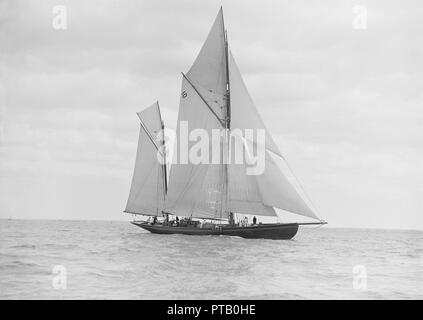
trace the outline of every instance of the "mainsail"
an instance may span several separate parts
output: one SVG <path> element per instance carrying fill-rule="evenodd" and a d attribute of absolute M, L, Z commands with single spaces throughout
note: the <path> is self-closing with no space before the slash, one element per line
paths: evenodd
<path fill-rule="evenodd" d="M 178 118 L 176 139 L 178 143 L 175 147 L 174 156 L 171 167 L 168 191 L 166 198 L 165 211 L 177 215 L 200 218 L 223 219 L 228 217 L 228 210 L 222 211 L 224 196 L 224 169 L 221 164 L 205 163 L 196 164 L 189 162 L 180 161 L 185 149 L 190 150 L 196 142 L 188 141 L 186 146 L 179 135 L 183 120 L 188 126 L 188 132 L 200 128 L 207 131 L 208 137 L 212 137 L 212 129 L 222 129 L 222 123 L 225 119 L 226 111 L 227 70 L 225 50 L 225 39 L 222 8 L 221 9 L 198 56 L 189 71 L 183 78 Z"/>
<path fill-rule="evenodd" d="M 192 149 L 195 142 L 191 141 L 187 141 L 178 134 L 181 132 L 181 125 L 186 124 L 188 133 L 197 128 L 205 129 L 210 138 L 212 134 L 211 130 L 221 127 L 220 123 L 201 98 L 190 83 L 184 78 L 182 84 L 182 90 L 177 127 L 177 138 L 170 173 L 168 191 L 166 199 L 165 211 L 176 215 L 185 216 L 190 216 L 200 218 L 217 218 L 220 212 L 222 183 L 221 179 L 222 171 L 222 165 L 218 164 L 197 163 L 193 163 L 187 159 L 185 152 Z"/>
<path fill-rule="evenodd" d="M 138 144 L 134 172 L 125 212 L 130 213 L 148 215 L 160 215 L 164 206 L 165 192 L 166 189 L 165 180 L 166 175 L 164 163 L 164 154 L 161 153 L 162 136 L 161 132 L 162 126 L 162 121 L 158 104 L 157 102 L 137 114 L 140 119 L 140 128 Z"/>

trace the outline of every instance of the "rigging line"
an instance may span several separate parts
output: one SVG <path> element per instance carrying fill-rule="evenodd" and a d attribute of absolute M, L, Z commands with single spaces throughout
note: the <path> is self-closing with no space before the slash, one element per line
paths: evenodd
<path fill-rule="evenodd" d="M 167 167 L 166 152 L 165 133 L 165 128 L 164 121 L 162 118 L 159 103 L 159 101 L 157 101 L 157 107 L 161 124 L 162 135 L 162 139 L 161 143 L 163 148 L 162 156 L 163 158 L 163 162 L 162 166 L 164 171 L 163 179 L 164 189 L 164 199 L 167 192 Z"/>
<path fill-rule="evenodd" d="M 137 198 L 143 190 L 148 180 L 148 179 L 153 171 L 153 169 L 152 171 L 154 164 L 152 164 L 150 168 L 152 169 L 150 171 L 149 169 L 149 173 L 146 178 L 143 182 L 141 186 L 139 186 L 139 187 L 135 192 L 135 197 Z M 131 184 L 131 191 L 132 189 L 132 182 Z M 134 176 L 135 178 L 135 173 Z M 125 210 L 124 212 L 126 212 Z"/>
<path fill-rule="evenodd" d="M 150 216 L 158 216 L 155 214 L 141 213 L 125 210 L 123 212 L 135 215 Z"/>
<path fill-rule="evenodd" d="M 183 76 L 195 91 L 208 108 L 216 118 L 222 127 L 225 128 L 225 122 L 221 120 L 215 111 L 214 111 L 205 99 L 200 93 L 197 89 L 193 84 L 183 72 L 181 72 Z"/>
<path fill-rule="evenodd" d="M 320 213 L 317 209 L 310 197 L 308 195 L 304 188 L 295 174 L 289 165 L 287 160 L 286 159 L 283 155 L 272 150 L 266 147 L 265 148 L 266 152 L 272 153 L 273 154 L 284 160 L 284 162 L 294 178 L 297 182 L 305 197 L 309 202 L 316 213 L 318 215 L 320 215 Z M 244 145 L 246 141 L 252 142 L 251 143 L 255 146 L 259 146 L 256 142 L 249 139 L 242 138 Z M 318 217 L 317 218 L 320 222 L 324 222 L 324 220 Z M 295 213 L 297 212 L 289 211 L 288 209 L 289 212 Z M 246 145 L 245 145 L 245 146 L 249 147 Z"/>
<path fill-rule="evenodd" d="M 253 137 L 253 139 L 249 139 L 239 135 L 235 134 L 235 136 L 239 137 L 242 141 L 244 146 L 248 148 L 248 144 L 247 146 L 246 142 L 250 142 L 253 146 L 258 148 L 259 146 L 259 145 L 256 141 L 255 142 Z M 264 145 L 265 150 L 280 157 L 281 158 L 286 161 L 286 160 L 282 154 L 273 150 L 269 148 Z M 232 129 L 231 132 L 234 132 Z"/>
<path fill-rule="evenodd" d="M 224 198 L 225 184 L 224 178 L 225 179 L 224 175 L 225 173 L 223 169 L 222 171 L 222 166 L 219 166 L 219 180 L 220 182 L 224 181 L 221 185 L 220 190 L 220 198 L 219 213 L 219 217 L 221 220 L 224 207 L 223 200 L 224 202 Z M 221 159 L 222 161 L 223 159 L 223 153 L 222 151 L 220 155 Z M 222 147 L 224 147 L 223 142 L 222 140 Z"/>
<path fill-rule="evenodd" d="M 162 173 L 161 170 L 157 170 L 156 189 L 156 213 L 158 216 L 159 208 L 159 185 L 160 187 L 159 180 L 160 174 Z"/>
<path fill-rule="evenodd" d="M 273 150 L 266 147 L 265 147 L 267 151 L 271 152 L 271 153 L 276 155 L 277 156 L 278 156 L 284 160 L 285 161 L 286 161 L 285 157 L 280 153 L 273 151 Z M 256 142 L 251 142 L 256 145 L 258 144 Z"/>
<path fill-rule="evenodd" d="M 157 145 L 151 134 L 145 125 L 140 116 L 140 114 L 139 116 L 137 112 L 137 116 L 138 115 L 140 122 L 141 126 L 144 130 L 151 141 L 157 150 L 160 154 L 161 156 L 162 154 L 162 153 L 160 149 Z"/>
<path fill-rule="evenodd" d="M 314 204 L 311 199 L 306 192 L 304 188 L 297 177 L 294 173 L 290 166 L 289 166 L 288 162 L 284 157 L 280 156 L 284 161 L 287 167 L 291 173 L 294 178 L 297 182 L 305 197 L 309 202 L 317 214 L 320 216 L 320 212 L 319 212 Z M 318 217 L 317 217 L 320 222 L 325 222 L 324 220 Z M 276 155 L 278 155 L 277 153 Z"/>
<path fill-rule="evenodd" d="M 189 175 L 191 177 L 188 182 L 183 188 L 181 192 L 179 194 L 176 200 L 174 203 L 180 202 L 181 200 L 186 194 L 189 190 L 194 184 L 195 183 L 195 179 L 202 173 L 203 173 L 203 168 L 205 167 L 197 166 L 192 166 L 190 170 Z M 191 203 L 192 205 L 190 210 L 191 214 L 197 207 L 198 201 L 193 202 L 192 200 Z M 204 179 L 203 177 L 202 188 L 204 184 Z M 175 208 L 175 204 L 174 206 L 171 208 Z"/>
<path fill-rule="evenodd" d="M 194 170 L 200 168 L 198 167 L 194 167 L 193 165 L 190 169 L 189 176 L 191 176 L 191 177 L 187 184 L 186 183 L 184 187 L 182 190 L 179 194 L 175 202 L 176 203 L 180 201 L 181 201 L 182 197 L 184 197 L 188 191 L 188 190 L 192 185 L 194 176 L 198 174 L 198 170 Z"/>
<path fill-rule="evenodd" d="M 226 89 L 225 100 L 226 104 L 225 121 L 225 137 L 223 145 L 226 143 L 227 144 L 226 148 L 227 153 L 224 166 L 224 174 L 225 210 L 226 212 L 230 211 L 230 197 L 229 182 L 228 159 L 230 156 L 230 135 L 231 113 L 231 96 L 230 91 L 229 68 L 229 47 L 228 40 L 227 31 L 225 27 L 223 16 L 223 9 L 221 6 L 222 14 L 222 25 L 224 40 L 224 50 L 226 69 Z"/>

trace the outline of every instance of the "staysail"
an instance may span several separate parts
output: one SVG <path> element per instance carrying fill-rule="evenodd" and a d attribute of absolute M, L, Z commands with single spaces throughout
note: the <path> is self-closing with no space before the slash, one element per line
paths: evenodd
<path fill-rule="evenodd" d="M 264 124 L 249 94 L 232 54 L 230 54 L 229 67 L 229 78 L 231 90 L 231 130 L 239 129 L 243 130 L 250 129 L 258 130 L 260 129 L 265 131 L 265 162 L 264 173 L 252 176 L 256 181 L 263 204 L 269 206 L 278 208 L 301 215 L 313 218 L 318 219 L 315 213 L 300 195 L 282 172 L 277 162 L 283 160 L 281 153 L 272 138 Z M 256 141 L 253 143 L 260 143 Z"/>
<path fill-rule="evenodd" d="M 247 163 L 251 163 L 251 160 L 245 151 L 248 147 L 252 152 L 253 146 L 250 142 L 245 140 L 242 136 L 235 134 L 236 129 L 231 131 L 230 146 L 231 153 L 230 156 L 230 162 L 228 166 L 228 180 L 229 186 L 228 199 L 230 212 L 267 216 L 276 216 L 274 209 L 270 206 L 264 204 L 257 181 L 255 176 L 247 174 L 248 170 Z"/>
<path fill-rule="evenodd" d="M 166 188 L 165 183 L 165 171 L 163 155 L 159 150 L 162 143 L 162 134 L 161 136 L 162 122 L 159 106 L 157 102 L 137 114 L 140 119 L 140 129 L 135 166 L 129 196 L 126 207 L 125 212 L 134 214 L 153 215 L 160 215 L 164 206 L 165 192 Z"/>

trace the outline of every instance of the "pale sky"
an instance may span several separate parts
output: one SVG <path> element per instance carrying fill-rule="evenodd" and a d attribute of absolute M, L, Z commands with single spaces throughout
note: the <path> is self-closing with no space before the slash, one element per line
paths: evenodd
<path fill-rule="evenodd" d="M 232 51 L 258 109 L 277 144 L 323 218 L 333 227 L 404 228 L 423 229 L 423 2 L 398 0 L 250 1 L 218 1 L 49 0 L 37 1 L 0 0 L 0 218 L 86 219 L 129 220 L 129 216 L 122 213 L 127 200 L 135 157 L 139 123 L 136 113 L 159 99 L 166 125 L 175 128 L 182 71 L 186 72 L 195 58 L 221 5 Z M 52 25 L 54 5 L 64 5 L 67 9 L 67 30 L 55 30 Z M 353 29 L 354 9 L 358 4 L 367 8 L 367 29 Z"/>

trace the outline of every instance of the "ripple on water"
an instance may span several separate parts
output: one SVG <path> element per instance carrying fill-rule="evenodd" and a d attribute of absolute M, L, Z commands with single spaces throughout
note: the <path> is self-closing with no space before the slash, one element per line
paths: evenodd
<path fill-rule="evenodd" d="M 72 299 L 105 298 L 221 299 L 296 299 L 365 298 L 392 299 L 423 298 L 423 267 L 421 262 L 423 233 L 418 231 L 402 231 L 335 229 L 326 228 L 312 229 L 301 229 L 293 241 L 278 241 L 229 237 L 167 235 L 156 235 L 144 232 L 128 223 L 117 222 L 15 221 L 0 221 L 0 279 L 2 283 L 0 298 L 14 299 L 21 298 L 68 298 Z M 69 288 L 59 294 L 52 287 L 52 268 L 56 265 L 66 266 Z M 353 288 L 353 268 L 357 265 L 364 265 L 367 271 L 367 290 L 361 293 Z"/>

